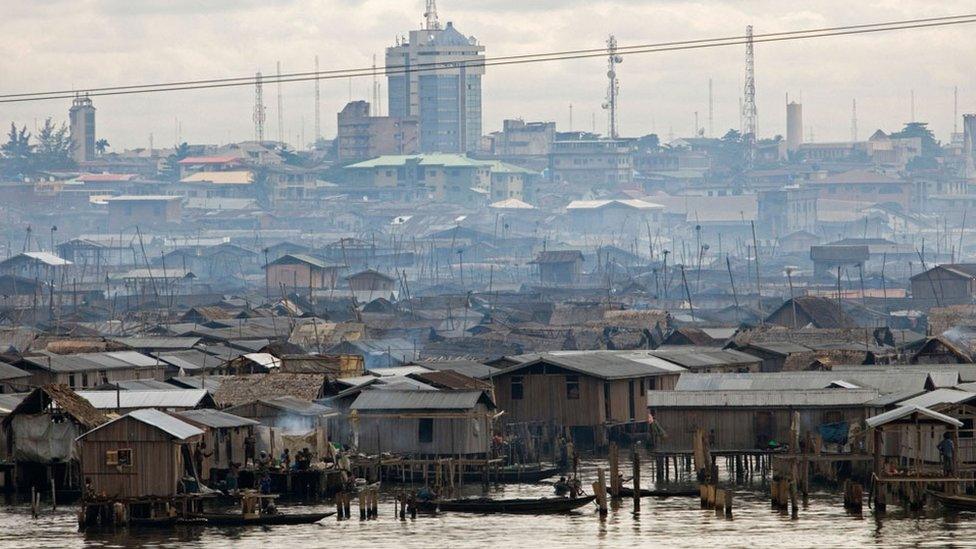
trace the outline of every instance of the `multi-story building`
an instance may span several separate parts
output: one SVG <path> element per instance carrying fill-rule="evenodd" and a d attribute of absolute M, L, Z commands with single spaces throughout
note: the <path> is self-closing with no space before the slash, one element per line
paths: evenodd
<path fill-rule="evenodd" d="M 414 154 L 419 152 L 418 120 L 414 117 L 370 116 L 371 105 L 365 101 L 356 101 L 348 103 L 338 114 L 337 155 L 339 162 L 364 160 L 384 155 Z"/>
<path fill-rule="evenodd" d="M 516 162 L 520 164 L 536 162 L 544 167 L 556 135 L 555 122 L 526 122 L 520 119 L 503 120 L 503 129 L 499 132 L 493 132 L 489 137 L 489 147 L 486 151 L 494 156 L 503 158 L 508 161 Z"/>
<path fill-rule="evenodd" d="M 96 141 L 95 126 L 95 109 L 90 98 L 86 96 L 78 96 L 73 101 L 72 106 L 69 111 L 70 125 L 70 136 L 73 148 L 73 157 L 76 162 L 92 161 L 95 157 L 95 145 Z"/>
<path fill-rule="evenodd" d="M 597 139 L 593 140 L 576 140 L 554 141 L 549 158 L 549 176 L 552 181 L 611 188 L 629 188 L 633 182 L 633 161 L 630 142 L 625 140 Z"/>
<path fill-rule="evenodd" d="M 396 45 L 386 49 L 386 72 L 388 80 L 389 116 L 402 118 L 415 117 L 419 119 L 420 151 L 427 152 L 458 153 L 474 151 L 479 147 L 482 133 L 482 115 L 481 80 L 484 73 L 484 47 L 473 38 L 464 36 L 449 22 L 442 29 L 435 11 L 427 12 L 424 28 L 410 31 L 408 40 L 399 39 Z"/>
<path fill-rule="evenodd" d="M 758 219 L 757 228 L 764 237 L 781 237 L 797 231 L 806 231 L 815 234 L 817 227 L 817 205 L 818 193 L 817 189 L 802 188 L 798 186 L 787 186 L 779 189 L 760 191 L 758 201 Z"/>

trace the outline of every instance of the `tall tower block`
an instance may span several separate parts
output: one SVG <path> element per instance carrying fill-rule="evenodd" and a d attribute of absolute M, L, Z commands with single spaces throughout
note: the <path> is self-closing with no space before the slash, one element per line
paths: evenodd
<path fill-rule="evenodd" d="M 423 28 L 410 31 L 408 40 L 398 39 L 397 44 L 386 49 L 386 69 L 389 116 L 418 119 L 420 134 L 420 148 L 422 152 L 463 153 L 478 149 L 482 135 L 482 77 L 485 71 L 484 60 L 484 47 L 473 37 L 466 36 L 458 31 L 450 21 L 442 27 L 433 0 L 426 2 Z"/>
<path fill-rule="evenodd" d="M 796 152 L 803 141 L 803 133 L 802 104 L 795 102 L 788 102 L 786 106 L 787 122 L 787 150 L 790 152 Z"/>
<path fill-rule="evenodd" d="M 96 136 L 95 131 L 95 114 L 96 110 L 93 106 L 91 99 L 87 96 L 76 96 L 69 111 L 70 127 L 70 136 L 73 148 L 72 155 L 76 162 L 94 161 Z"/>

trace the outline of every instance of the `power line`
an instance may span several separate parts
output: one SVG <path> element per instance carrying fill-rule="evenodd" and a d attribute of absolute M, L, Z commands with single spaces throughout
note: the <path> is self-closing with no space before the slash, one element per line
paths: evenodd
<path fill-rule="evenodd" d="M 9 103 L 72 98 L 81 93 L 91 97 L 246 86 L 254 85 L 255 77 L 236 77 L 154 84 L 146 84 L 41 92 L 30 92 L 0 95 L 0 103 Z M 976 14 L 942 17 L 802 30 L 757 34 L 752 37 L 752 43 L 788 41 L 937 27 L 972 23 L 976 22 Z M 476 66 L 498 66 L 601 57 L 606 55 L 605 48 L 503 56 L 459 62 L 441 62 L 407 66 L 387 66 L 384 70 L 385 74 L 412 73 Z M 618 55 L 667 52 L 730 46 L 745 44 L 749 41 L 746 36 L 702 39 L 618 47 Z M 371 76 L 372 67 L 283 74 L 272 81 L 283 83 Z M 269 83 L 272 78 L 264 78 Z"/>

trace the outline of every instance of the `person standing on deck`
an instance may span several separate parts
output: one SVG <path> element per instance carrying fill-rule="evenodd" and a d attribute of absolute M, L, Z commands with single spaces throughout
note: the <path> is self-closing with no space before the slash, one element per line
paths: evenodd
<path fill-rule="evenodd" d="M 954 456 L 955 450 L 953 441 L 949 432 L 945 432 L 942 439 L 937 446 L 942 463 L 944 476 L 949 477 L 954 473 Z"/>

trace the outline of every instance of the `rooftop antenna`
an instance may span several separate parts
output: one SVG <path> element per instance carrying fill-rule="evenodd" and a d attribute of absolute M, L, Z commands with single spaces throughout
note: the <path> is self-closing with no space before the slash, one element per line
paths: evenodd
<path fill-rule="evenodd" d="M 714 121 L 713 114 L 714 116 L 713 103 L 713 83 L 712 78 L 709 78 L 708 83 L 708 137 L 714 137 Z"/>
<path fill-rule="evenodd" d="M 699 133 L 699 115 L 698 110 L 694 111 L 694 132 L 693 137 L 697 137 Z"/>
<path fill-rule="evenodd" d="M 748 142 L 750 160 L 755 159 L 755 145 L 757 133 L 757 122 L 756 89 L 754 73 L 754 55 L 753 28 L 750 24 L 746 29 L 745 83 L 744 88 L 742 112 L 744 126 L 743 131 L 743 137 Z"/>
<path fill-rule="evenodd" d="M 425 30 L 440 30 L 441 26 L 438 19 L 436 4 L 436 0 L 427 0 L 426 5 L 426 9 L 424 14 L 425 22 Z"/>
<path fill-rule="evenodd" d="M 253 114 L 253 121 L 255 125 L 255 139 L 260 142 L 264 140 L 264 125 L 266 117 L 266 112 L 263 100 L 263 91 L 262 76 L 261 72 L 257 72 L 255 79 L 255 102 Z"/>
<path fill-rule="evenodd" d="M 283 112 L 283 99 L 281 89 L 281 64 L 279 60 L 276 65 L 277 73 L 277 81 L 276 85 L 277 99 L 277 125 L 278 143 L 284 143 Z"/>
<path fill-rule="evenodd" d="M 322 137 L 321 130 L 320 99 L 319 59 L 318 54 L 315 57 L 315 71 L 316 75 L 314 92 L 315 108 L 315 139 L 316 143 Z"/>
<path fill-rule="evenodd" d="M 611 34 L 607 41 L 608 67 L 607 76 L 608 80 L 607 99 L 602 106 L 608 113 L 608 134 L 611 139 L 618 139 L 617 113 L 619 88 L 619 82 L 616 75 L 616 65 L 623 62 L 623 58 L 617 54 L 617 41 L 614 35 Z"/>
<path fill-rule="evenodd" d="M 572 132 L 573 130 L 573 106 L 571 102 L 569 105 L 569 131 Z"/>
<path fill-rule="evenodd" d="M 958 134 L 958 87 L 954 85 L 953 112 L 953 134 Z M 954 135 L 949 139 L 951 140 Z"/>
<path fill-rule="evenodd" d="M 851 141 L 856 142 L 858 137 L 857 120 L 856 99 L 852 99 L 852 108 L 851 131 Z"/>
<path fill-rule="evenodd" d="M 915 93 L 913 89 L 910 92 L 910 122 L 916 122 L 915 99 Z"/>
<path fill-rule="evenodd" d="M 373 61 L 372 68 L 372 99 L 374 112 L 374 116 L 379 116 L 379 99 L 378 90 L 377 75 L 376 56 L 377 55 L 373 54 L 372 61 Z"/>

